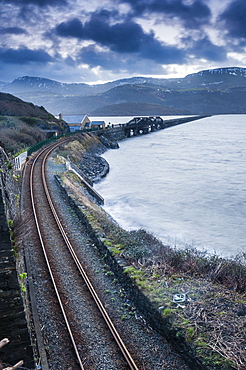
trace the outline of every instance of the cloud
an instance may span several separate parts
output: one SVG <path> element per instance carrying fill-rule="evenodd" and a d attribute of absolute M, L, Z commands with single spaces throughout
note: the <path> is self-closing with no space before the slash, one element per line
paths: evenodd
<path fill-rule="evenodd" d="M 155 75 L 159 73 L 163 73 L 164 69 L 160 66 L 158 66 L 154 60 L 150 60 L 146 61 L 147 59 L 139 58 L 131 54 L 122 54 L 120 57 L 119 54 L 108 51 L 104 51 L 100 50 L 94 45 L 90 45 L 87 47 L 83 47 L 77 59 L 77 63 L 80 63 L 89 65 L 91 71 L 97 68 L 97 74 L 101 76 L 102 80 L 107 75 L 114 74 L 114 78 L 119 78 L 119 75 L 136 74 L 144 74 L 142 75 L 151 74 Z M 147 72 L 146 71 L 146 64 L 148 65 Z"/>
<path fill-rule="evenodd" d="M 45 64 L 52 61 L 52 60 L 51 56 L 44 51 L 40 49 L 36 50 L 32 50 L 24 47 L 23 48 L 17 49 L 6 49 L 0 48 L 0 61 L 4 63 L 14 64 L 18 65 L 28 64 L 30 63 Z"/>
<path fill-rule="evenodd" d="M 211 17 L 211 13 L 210 9 L 203 0 L 196 0 L 189 4 L 183 0 L 124 0 L 120 0 L 121 3 L 126 3 L 130 5 L 133 12 L 134 16 L 146 15 L 150 13 L 158 13 L 170 17 L 174 17 L 178 18 L 191 28 L 196 27 L 203 23 L 207 23 Z"/>
<path fill-rule="evenodd" d="M 204 36 L 204 37 L 200 39 L 195 41 L 195 40 L 191 38 L 184 40 L 186 39 L 182 40 L 189 45 L 187 48 L 187 52 L 191 55 L 195 55 L 196 58 L 203 59 L 207 59 L 205 60 L 210 61 L 219 62 L 226 61 L 227 57 L 225 48 L 221 46 L 218 46 L 212 43 L 210 39 L 206 36 Z"/>
<path fill-rule="evenodd" d="M 16 27 L 6 27 L 4 28 L 0 28 L 0 34 L 4 35 L 5 34 L 10 34 L 14 35 L 27 34 L 26 30 L 22 29 L 24 28 Z"/>
<path fill-rule="evenodd" d="M 99 51 L 95 45 L 90 45 L 87 47 L 82 48 L 80 54 L 79 54 L 77 59 L 78 63 L 83 63 L 89 65 L 91 69 L 92 68 L 99 67 L 99 66 L 103 69 L 118 71 L 127 67 L 127 63 L 126 59 L 122 58 L 119 58 L 116 54 L 111 52 L 112 51 Z"/>
<path fill-rule="evenodd" d="M 58 35 L 62 37 L 73 37 L 81 39 L 86 38 L 85 32 L 84 31 L 84 27 L 80 20 L 76 18 L 66 22 L 63 22 L 57 26 L 56 25 L 55 31 L 57 34 Z"/>
<path fill-rule="evenodd" d="M 182 63 L 184 60 L 184 55 L 182 51 L 176 47 L 167 45 L 156 39 L 153 31 L 146 33 L 140 25 L 130 20 L 111 24 L 109 22 L 109 12 L 105 11 L 101 12 L 94 12 L 89 20 L 83 24 L 78 18 L 76 18 L 60 24 L 55 28 L 55 33 L 61 37 L 73 37 L 82 40 L 89 40 L 109 49 L 114 52 L 121 54 L 138 54 L 138 57 L 141 57 L 145 59 L 151 59 L 159 63 Z"/>
<path fill-rule="evenodd" d="M 35 0 L 0 0 L 0 35 L 1 39 L 0 52 L 1 71 L 12 77 L 20 75 L 40 74 L 58 79 L 86 81 L 100 80 L 132 75 L 164 74 L 164 68 L 171 68 L 174 77 L 174 69 L 180 75 L 185 69 L 190 72 L 193 68 L 216 67 L 228 61 L 226 51 L 233 52 L 239 60 L 243 60 L 246 41 L 246 28 L 244 24 L 246 17 L 245 0 L 225 0 L 222 5 L 221 0 L 117 0 L 104 2 L 97 0 Z"/>
<path fill-rule="evenodd" d="M 239 38 L 246 39 L 246 22 L 245 24 L 246 16 L 246 4 L 245 0 L 236 0 L 229 4 L 227 8 L 224 11 L 219 17 L 218 19 L 223 22 L 223 29 L 225 29 L 228 35 L 233 38 Z"/>
<path fill-rule="evenodd" d="M 39 7 L 54 6 L 65 5 L 67 4 L 67 0 L 4 0 L 5 3 L 9 3 L 11 4 L 23 6 L 30 5 L 35 5 Z"/>

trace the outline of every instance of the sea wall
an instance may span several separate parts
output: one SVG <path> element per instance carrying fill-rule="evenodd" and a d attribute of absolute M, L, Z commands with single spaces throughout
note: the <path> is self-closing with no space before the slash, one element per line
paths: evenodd
<path fill-rule="evenodd" d="M 123 126 L 116 126 L 118 127 L 113 127 L 109 129 L 99 130 L 94 133 L 101 139 L 101 140 L 103 144 L 107 147 L 106 143 L 104 142 L 103 138 L 105 138 L 111 142 L 112 144 L 113 142 L 113 148 L 112 146 L 108 146 L 113 149 L 116 148 L 117 148 L 117 142 L 122 140 L 126 138 L 125 132 L 124 131 Z"/>

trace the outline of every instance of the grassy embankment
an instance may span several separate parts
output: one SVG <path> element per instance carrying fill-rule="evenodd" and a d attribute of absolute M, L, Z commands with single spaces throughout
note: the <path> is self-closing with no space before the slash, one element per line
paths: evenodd
<path fill-rule="evenodd" d="M 46 134 L 37 127 L 29 124 L 25 122 L 25 118 L 6 116 L 0 116 L 0 135 L 1 141 L 7 153 L 13 155 L 23 150 L 24 150 L 40 141 L 44 140 L 46 138 Z"/>
<path fill-rule="evenodd" d="M 25 102 L 18 98 L 10 94 L 0 93 L 0 145 L 4 148 L 6 152 L 16 156 L 16 153 L 25 149 L 33 145 L 42 140 L 46 139 L 46 135 L 45 130 L 55 129 L 61 131 L 66 128 L 66 123 L 55 118 L 53 115 L 46 111 L 44 107 L 38 107 L 31 103 Z"/>
<path fill-rule="evenodd" d="M 62 175 L 62 180 L 70 195 L 81 204 L 83 204 L 83 210 L 92 227 L 114 255 L 119 256 L 124 259 L 129 267 L 125 270 L 154 305 L 177 331 L 177 336 L 182 335 L 195 349 L 197 355 L 205 365 L 212 369 L 244 369 L 246 361 L 245 347 L 246 313 L 246 278 L 245 255 L 241 255 L 232 260 L 221 258 L 215 255 L 211 255 L 193 248 L 186 247 L 181 250 L 163 244 L 156 238 L 145 230 L 141 230 L 128 232 L 123 229 L 100 207 L 87 197 L 83 190 L 83 185 L 74 174 L 67 172 Z M 81 158 L 81 153 L 93 146 L 98 145 L 98 139 L 88 135 L 81 140 L 74 141 L 65 147 L 61 155 L 69 155 L 72 160 L 78 163 Z M 182 294 L 181 298 L 186 298 L 184 302 L 173 302 L 176 294 Z"/>

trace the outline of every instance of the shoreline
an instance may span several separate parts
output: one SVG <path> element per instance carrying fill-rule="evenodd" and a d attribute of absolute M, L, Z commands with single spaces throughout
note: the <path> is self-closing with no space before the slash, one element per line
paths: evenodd
<path fill-rule="evenodd" d="M 227 347 L 227 334 L 232 331 L 231 325 L 238 328 L 237 338 L 241 332 L 238 325 L 246 321 L 246 301 L 244 296 L 246 291 L 246 268 L 238 261 L 231 261 L 214 256 L 210 257 L 194 249 L 174 250 L 170 246 L 164 245 L 145 230 L 139 230 L 128 232 L 119 227 L 116 221 L 100 207 L 85 205 L 80 198 L 77 202 L 78 190 L 72 196 L 69 187 L 68 194 L 78 206 L 86 220 L 89 229 L 95 237 L 95 241 L 109 265 L 115 269 L 116 265 L 110 259 L 116 260 L 121 267 L 130 284 L 137 287 L 149 302 L 152 314 L 156 317 L 157 312 L 161 315 L 157 321 L 159 325 L 164 320 L 164 327 L 160 330 L 179 344 L 179 339 L 189 345 L 190 350 L 184 350 L 184 356 L 192 351 L 196 351 L 193 355 L 202 365 L 204 369 L 234 369 L 227 363 L 228 351 L 220 352 L 219 347 L 213 350 L 208 346 L 211 341 Z M 217 337 L 217 330 L 223 326 L 222 337 Z M 175 294 L 182 298 L 180 304 L 174 301 Z M 149 320 L 151 314 L 144 310 L 143 314 Z M 200 317 L 196 316 L 199 310 L 205 314 Z M 243 281 L 238 282 L 238 276 L 244 276 Z M 136 298 L 136 304 L 138 304 L 139 296 L 137 293 Z M 243 350 L 238 349 L 238 355 Z M 66 177 L 67 181 L 74 181 Z M 238 341 L 232 336 L 235 343 Z M 132 296 L 133 291 L 129 287 Z M 200 368 L 196 365 L 195 369 Z M 82 202 L 84 205 L 81 209 Z"/>
<path fill-rule="evenodd" d="M 174 250 L 169 246 L 159 244 L 153 256 L 147 254 L 135 259 L 134 254 L 129 258 L 129 251 L 115 246 L 124 244 L 114 236 L 107 235 L 110 229 L 118 228 L 117 222 L 112 219 L 112 224 L 104 229 L 106 222 L 93 211 L 94 223 L 87 220 L 92 228 L 99 236 L 99 243 L 103 242 L 120 263 L 124 261 L 128 266 L 126 270 L 133 284 L 135 284 L 152 300 L 152 294 L 149 290 L 153 283 L 153 271 L 156 276 L 154 280 L 161 290 L 155 297 L 153 302 L 164 318 L 175 327 L 180 335 L 185 337 L 188 342 L 193 344 L 199 358 L 205 356 L 207 360 L 202 360 L 207 369 L 220 369 L 222 365 L 229 369 L 233 369 L 222 360 L 228 356 L 227 351 L 221 356 L 220 348 L 215 348 L 215 352 L 210 353 L 208 345 L 210 340 L 216 341 L 226 348 L 226 334 L 232 330 L 228 327 L 232 324 L 238 328 L 237 320 L 246 322 L 246 302 L 244 298 L 246 291 L 246 270 L 243 257 L 241 263 L 240 256 L 235 259 L 227 259 L 197 251 L 196 249 Z M 134 240 L 133 245 L 136 243 L 143 246 L 141 238 L 141 231 L 147 234 L 150 238 L 154 237 L 143 229 L 135 232 L 125 232 Z M 189 292 L 181 306 L 174 304 L 170 290 L 175 289 L 178 295 Z M 191 318 L 192 312 L 202 308 L 206 313 L 206 323 L 200 318 L 199 323 Z M 216 337 L 217 325 L 225 325 L 223 337 Z M 197 346 L 199 335 L 205 336 L 203 344 Z M 180 317 L 186 317 L 187 324 L 184 325 Z M 213 362 L 221 364 L 217 368 Z M 165 268 L 159 268 L 164 262 Z M 137 247 L 134 253 L 138 253 L 139 248 Z M 101 154 L 98 148 L 97 156 Z M 207 329 L 211 324 L 213 328 Z M 206 337 L 210 338 L 207 343 Z M 109 149 L 105 147 L 104 152 Z M 142 280 L 142 275 L 146 281 Z M 220 317 L 219 323 L 216 321 Z M 113 217 L 109 215 L 108 219 Z M 223 303 L 225 299 L 227 304 Z M 106 161 L 109 170 L 109 165 Z"/>

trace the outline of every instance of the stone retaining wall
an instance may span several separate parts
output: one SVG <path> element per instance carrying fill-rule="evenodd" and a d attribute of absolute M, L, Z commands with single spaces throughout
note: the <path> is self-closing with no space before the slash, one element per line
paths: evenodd
<path fill-rule="evenodd" d="M 24 360 L 24 366 L 30 368 L 34 368 L 33 353 L 26 318 L 23 301 L 16 268 L 16 260 L 12 246 L 10 233 L 6 215 L 16 217 L 16 210 L 11 210 L 11 205 L 16 199 L 15 179 L 13 177 L 12 170 L 8 168 L 5 158 L 2 158 L 0 152 L 0 161 L 1 167 L 0 180 L 0 339 L 7 338 L 11 341 L 0 350 L 0 360 L 5 363 L 14 364 L 21 360 Z M 17 208 L 15 203 L 15 208 Z"/>
<path fill-rule="evenodd" d="M 114 128 L 99 130 L 92 133 L 100 137 L 101 136 L 102 136 L 113 142 L 117 143 L 117 142 L 122 140 L 126 138 L 123 127 L 116 127 Z"/>

